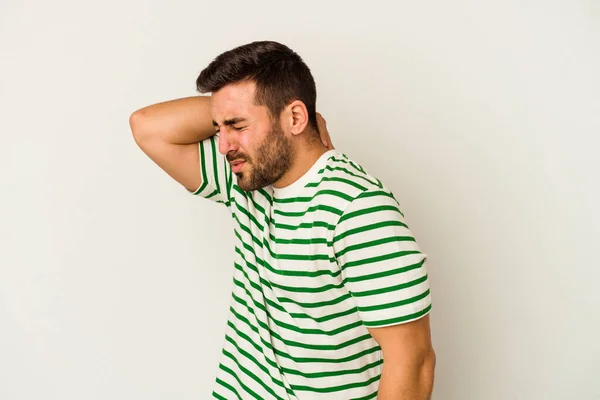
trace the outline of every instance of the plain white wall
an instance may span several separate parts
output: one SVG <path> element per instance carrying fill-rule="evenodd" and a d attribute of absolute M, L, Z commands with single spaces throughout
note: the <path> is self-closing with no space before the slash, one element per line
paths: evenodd
<path fill-rule="evenodd" d="M 231 288 L 231 221 L 224 207 L 190 196 L 143 155 L 135 145 L 128 127 L 129 113 L 151 103 L 195 94 L 195 76 L 220 52 L 254 40 L 276 39 L 295 49 L 313 70 L 319 92 L 318 107 L 328 121 L 335 145 L 382 179 L 395 192 L 423 249 L 428 253 L 434 300 L 433 333 L 438 360 L 435 400 L 505 400 L 600 399 L 600 297 L 598 293 L 600 236 L 598 136 L 600 132 L 600 8 L 597 1 L 370 1 L 249 2 L 245 1 L 1 1 L 0 17 L 0 399 L 208 399 L 219 359 Z"/>

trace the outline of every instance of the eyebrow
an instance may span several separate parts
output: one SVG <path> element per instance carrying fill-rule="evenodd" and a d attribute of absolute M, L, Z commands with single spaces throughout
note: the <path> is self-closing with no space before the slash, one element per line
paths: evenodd
<path fill-rule="evenodd" d="M 247 120 L 246 118 L 240 117 L 233 117 L 235 118 L 226 119 L 223 123 L 224 126 L 229 126 L 234 125 L 241 122 L 246 122 Z M 217 122 L 213 120 L 212 123 L 214 127 L 218 127 L 219 126 Z"/>

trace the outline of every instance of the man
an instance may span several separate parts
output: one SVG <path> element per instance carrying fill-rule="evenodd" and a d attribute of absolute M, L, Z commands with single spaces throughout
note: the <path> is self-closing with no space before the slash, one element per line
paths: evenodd
<path fill-rule="evenodd" d="M 309 69 L 296 53 L 277 42 L 254 42 L 221 54 L 197 77 L 198 92 L 212 94 L 151 105 L 132 114 L 130 122 L 136 142 L 144 152 L 171 176 L 194 194 L 227 205 L 235 221 L 235 264 L 233 296 L 222 359 L 212 397 L 219 399 L 356 399 L 405 400 L 430 399 L 435 361 L 429 330 L 430 293 L 425 266 L 425 255 L 421 253 L 390 190 L 355 162 L 333 148 L 323 120 L 316 113 L 316 87 Z"/>

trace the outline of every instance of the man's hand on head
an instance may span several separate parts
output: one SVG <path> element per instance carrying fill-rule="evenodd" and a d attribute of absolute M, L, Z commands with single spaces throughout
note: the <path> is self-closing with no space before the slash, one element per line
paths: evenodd
<path fill-rule="evenodd" d="M 317 112 L 316 114 L 319 133 L 322 142 L 325 147 L 329 150 L 330 150 L 334 149 L 328 130 L 327 131 L 326 121 L 321 114 Z"/>

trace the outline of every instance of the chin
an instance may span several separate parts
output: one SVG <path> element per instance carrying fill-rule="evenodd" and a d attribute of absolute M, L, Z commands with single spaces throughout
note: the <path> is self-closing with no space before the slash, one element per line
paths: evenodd
<path fill-rule="evenodd" d="M 249 182 L 248 175 L 243 173 L 236 173 L 237 179 L 237 186 L 239 187 L 244 191 L 250 191 L 255 190 L 254 188 L 250 187 Z"/>

